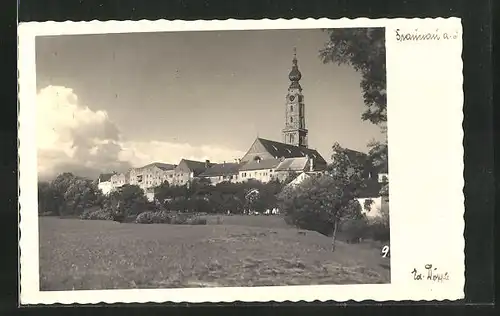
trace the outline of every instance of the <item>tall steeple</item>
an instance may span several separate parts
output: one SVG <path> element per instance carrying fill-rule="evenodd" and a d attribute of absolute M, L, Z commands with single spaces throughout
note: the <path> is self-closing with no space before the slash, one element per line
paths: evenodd
<path fill-rule="evenodd" d="M 283 134 L 283 143 L 290 144 L 296 146 L 307 147 L 307 137 L 308 131 L 305 126 L 305 118 L 304 97 L 302 93 L 302 88 L 299 82 L 302 77 L 302 75 L 298 67 L 298 63 L 296 51 L 295 47 L 292 62 L 292 68 L 288 76 L 291 82 L 286 97 L 285 122 L 285 127 L 282 132 Z"/>

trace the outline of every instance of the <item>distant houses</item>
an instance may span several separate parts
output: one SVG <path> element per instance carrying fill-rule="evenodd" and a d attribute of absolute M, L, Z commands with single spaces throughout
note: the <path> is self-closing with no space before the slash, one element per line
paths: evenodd
<path fill-rule="evenodd" d="M 209 180 L 212 185 L 215 185 L 222 182 L 229 182 L 234 183 L 239 182 L 240 177 L 239 176 L 239 170 L 241 167 L 241 163 L 236 162 L 234 163 L 230 163 L 222 162 L 224 163 L 214 164 L 199 175 L 199 178 L 204 178 Z"/>
<path fill-rule="evenodd" d="M 154 188 L 165 182 L 172 186 L 181 186 L 188 185 L 195 179 L 204 179 L 213 185 L 223 182 L 230 182 L 234 183 L 255 180 L 265 183 L 275 180 L 283 181 L 295 177 L 290 185 L 296 185 L 308 177 L 323 174 L 327 168 L 327 163 L 317 150 L 308 147 L 308 130 L 305 124 L 305 104 L 301 86 L 299 82 L 303 76 L 299 70 L 297 57 L 294 51 L 292 62 L 292 68 L 288 75 L 290 83 L 286 91 L 286 103 L 284 109 L 285 122 L 282 131 L 283 142 L 275 141 L 257 137 L 243 157 L 233 162 L 213 163 L 208 160 L 204 161 L 198 161 L 183 159 L 177 164 L 172 164 L 156 162 L 139 168 L 134 168 L 123 174 L 115 174 L 108 177 L 104 175 L 100 181 L 100 187 L 106 194 L 126 184 L 136 185 L 143 189 L 149 200 L 154 199 Z M 366 154 L 351 150 L 347 150 L 348 159 L 365 164 L 366 176 L 371 177 L 375 175 Z"/>
<path fill-rule="evenodd" d="M 134 168 L 129 171 L 129 184 L 138 186 L 144 190 L 158 186 L 164 182 L 164 181 L 168 181 L 170 175 L 173 175 L 176 165 L 156 162 L 147 165 L 140 168 Z"/>
<path fill-rule="evenodd" d="M 182 186 L 187 184 L 196 178 L 206 170 L 214 165 L 214 164 L 207 160 L 205 162 L 183 159 L 179 163 L 174 170 L 174 174 L 173 177 L 167 180 L 170 185 L 178 186 Z"/>
<path fill-rule="evenodd" d="M 182 186 L 187 185 L 195 179 L 206 179 L 209 184 L 216 185 L 222 182 L 228 182 L 235 183 L 255 180 L 265 183 L 275 180 L 284 181 L 293 177 L 288 186 L 297 185 L 309 177 L 325 174 L 327 167 L 327 162 L 316 150 L 300 146 L 282 143 L 261 138 L 257 138 L 243 157 L 232 162 L 213 163 L 208 160 L 202 161 L 183 159 L 177 164 L 156 162 L 137 168 L 133 168 L 124 173 L 101 174 L 98 180 L 99 187 L 103 193 L 107 194 L 126 184 L 137 185 L 142 189 L 149 200 L 154 200 L 154 189 L 166 181 L 171 186 Z M 368 178 L 374 176 L 378 177 L 373 192 L 359 199 L 360 203 L 364 203 L 364 199 L 370 198 L 375 200 L 374 204 L 376 208 L 382 203 L 378 194 L 379 184 L 386 181 L 388 176 L 384 169 L 380 169 L 376 175 L 368 163 L 367 155 L 353 150 L 347 150 L 348 159 L 354 160 L 358 163 L 366 164 L 365 172 Z"/>

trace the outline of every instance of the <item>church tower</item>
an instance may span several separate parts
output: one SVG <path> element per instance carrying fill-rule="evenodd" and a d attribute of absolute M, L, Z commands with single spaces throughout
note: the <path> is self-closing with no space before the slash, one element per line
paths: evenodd
<path fill-rule="evenodd" d="M 305 118 L 304 97 L 302 93 L 302 88 L 299 82 L 302 76 L 298 68 L 298 63 L 296 55 L 296 50 L 294 47 L 294 55 L 292 63 L 292 69 L 289 74 L 289 79 L 291 82 L 286 97 L 285 124 L 285 128 L 282 130 L 284 143 L 296 146 L 307 147 L 307 137 L 308 131 L 305 127 Z"/>

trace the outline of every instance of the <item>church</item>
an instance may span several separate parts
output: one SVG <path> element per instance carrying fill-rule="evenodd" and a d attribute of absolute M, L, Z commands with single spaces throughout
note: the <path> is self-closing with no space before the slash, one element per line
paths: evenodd
<path fill-rule="evenodd" d="M 257 138 L 246 153 L 241 159 L 241 163 L 248 163 L 255 162 L 252 164 L 274 165 L 271 161 L 275 161 L 279 162 L 296 158 L 307 159 L 307 171 L 320 171 L 325 170 L 327 166 L 327 162 L 316 150 L 308 148 L 308 131 L 306 127 L 304 97 L 300 83 L 302 76 L 298 66 L 297 56 L 295 50 L 292 62 L 292 68 L 289 75 L 290 84 L 286 95 L 285 110 L 285 118 L 284 127 L 282 131 L 282 142 L 273 141 L 261 138 Z M 245 164 L 240 170 L 245 169 Z M 300 170 L 290 170 L 294 172 Z"/>
<path fill-rule="evenodd" d="M 306 127 L 304 98 L 300 82 L 302 75 L 299 69 L 295 51 L 292 63 L 292 68 L 289 74 L 290 84 L 286 95 L 284 128 L 282 130 L 282 142 L 257 137 L 243 157 L 234 163 L 226 163 L 215 164 L 208 161 L 194 161 L 183 159 L 177 164 L 153 163 L 140 168 L 134 168 L 123 174 L 113 174 L 109 180 L 103 178 L 99 185 L 103 187 L 107 185 L 111 188 L 106 190 L 106 194 L 126 184 L 132 184 L 140 186 L 147 194 L 152 193 L 157 185 L 166 180 L 172 185 L 184 185 L 190 182 L 195 178 L 204 178 L 214 185 L 223 181 L 238 182 L 256 180 L 266 183 L 274 179 L 283 180 L 293 173 L 297 174 L 306 173 L 310 175 L 324 172 L 327 167 L 327 161 L 317 151 L 308 147 L 308 131 Z"/>

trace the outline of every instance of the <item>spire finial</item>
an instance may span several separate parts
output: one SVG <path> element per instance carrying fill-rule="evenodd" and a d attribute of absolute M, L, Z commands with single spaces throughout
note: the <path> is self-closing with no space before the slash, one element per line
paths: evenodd
<path fill-rule="evenodd" d="M 299 70 L 298 69 L 298 63 L 296 55 L 296 47 L 293 48 L 294 56 L 292 62 L 293 64 L 291 72 L 289 74 L 289 78 L 291 82 L 292 80 L 292 85 L 297 86 L 295 87 L 300 87 L 300 84 L 299 86 L 298 82 L 301 78 L 301 74 Z"/>

